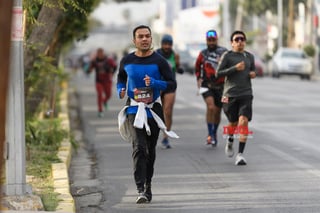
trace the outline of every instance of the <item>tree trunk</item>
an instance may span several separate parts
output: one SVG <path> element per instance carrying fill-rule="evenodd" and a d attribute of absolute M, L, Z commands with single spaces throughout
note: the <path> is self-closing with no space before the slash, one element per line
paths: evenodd
<path fill-rule="evenodd" d="M 289 0 L 289 6 L 288 10 L 289 8 L 288 24 L 288 28 L 287 45 L 288 47 L 292 47 L 292 42 L 294 38 L 294 0 Z"/>
<path fill-rule="evenodd" d="M 52 41 L 55 32 L 57 27 L 58 26 L 63 14 L 63 10 L 58 5 L 56 0 L 47 0 L 46 4 L 42 6 L 41 10 L 37 19 L 38 24 L 34 26 L 32 31 L 27 41 L 28 45 L 36 45 L 36 49 L 32 51 L 28 48 L 25 55 L 25 64 L 26 68 L 32 67 L 32 63 L 35 57 L 40 54 L 44 54 L 48 51 L 48 47 Z M 34 53 L 30 55 L 26 53 Z M 45 5 L 50 5 L 50 7 Z"/>
<path fill-rule="evenodd" d="M 237 13 L 235 21 L 235 29 L 238 30 L 242 30 L 242 26 L 243 14 L 243 0 L 238 0 Z"/>
<path fill-rule="evenodd" d="M 27 44 L 33 46 L 33 48 L 27 47 L 24 53 L 25 76 L 28 76 L 33 67 L 33 63 L 38 56 L 42 54 L 46 55 L 49 50 L 50 45 L 52 42 L 57 26 L 58 26 L 63 14 L 63 11 L 56 0 L 46 0 L 40 11 L 39 15 L 37 19 L 38 24 L 34 26 L 30 35 L 27 40 Z M 41 101 L 44 96 L 40 94 L 36 94 L 38 95 L 35 100 L 39 100 L 37 101 L 26 102 L 26 109 L 37 109 L 37 107 Z M 31 85 L 25 84 L 25 96 L 28 97 L 28 92 Z M 32 106 L 28 105 L 32 104 Z"/>

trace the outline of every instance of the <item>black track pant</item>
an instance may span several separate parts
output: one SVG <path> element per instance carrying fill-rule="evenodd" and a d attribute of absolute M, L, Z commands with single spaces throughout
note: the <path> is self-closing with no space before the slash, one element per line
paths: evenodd
<path fill-rule="evenodd" d="M 145 183 L 151 183 L 154 171 L 154 165 L 156 157 L 156 147 L 160 129 L 159 128 L 153 118 L 149 118 L 148 121 L 151 132 L 151 136 L 147 135 L 145 128 L 143 129 L 134 128 L 133 123 L 136 115 L 128 115 L 129 121 L 132 125 L 130 130 L 132 134 L 132 146 L 133 150 L 132 151 L 133 163 L 134 177 L 138 192 L 139 191 L 143 191 Z M 161 107 L 160 112 L 162 113 Z"/>

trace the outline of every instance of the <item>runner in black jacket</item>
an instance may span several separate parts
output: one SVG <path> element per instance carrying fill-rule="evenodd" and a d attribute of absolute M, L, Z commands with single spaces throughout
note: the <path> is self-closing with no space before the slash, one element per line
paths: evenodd
<path fill-rule="evenodd" d="M 140 25 L 133 30 L 133 41 L 137 49 L 136 51 L 125 56 L 121 59 L 117 82 L 117 89 L 119 98 L 124 98 L 127 94 L 127 106 L 122 110 L 128 127 L 126 133 L 127 138 L 132 144 L 132 155 L 134 168 L 134 178 L 138 192 L 138 196 L 136 200 L 138 204 L 152 201 L 151 183 L 154 172 L 154 165 L 156 157 L 156 147 L 160 129 L 166 129 L 163 120 L 163 115 L 160 97 L 160 90 L 176 90 L 176 82 L 173 77 L 171 69 L 166 60 L 151 49 L 152 39 L 151 30 L 148 26 Z M 170 136 L 169 132 L 165 132 Z M 123 126 L 122 123 L 119 127 Z"/>

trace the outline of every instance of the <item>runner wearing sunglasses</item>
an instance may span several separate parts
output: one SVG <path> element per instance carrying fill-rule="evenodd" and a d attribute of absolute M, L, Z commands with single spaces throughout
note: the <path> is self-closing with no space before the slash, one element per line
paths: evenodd
<path fill-rule="evenodd" d="M 225 81 L 222 99 L 224 112 L 229 122 L 227 129 L 227 134 L 228 134 L 225 152 L 228 157 L 233 157 L 234 153 L 233 147 L 234 135 L 238 132 L 239 142 L 238 153 L 235 160 L 235 165 L 246 165 L 246 161 L 243 155 L 247 138 L 250 133 L 248 129 L 248 124 L 252 117 L 252 106 L 253 94 L 252 90 L 251 79 L 256 77 L 255 69 L 254 56 L 245 50 L 246 42 L 246 36 L 244 32 L 240 31 L 234 31 L 231 35 L 230 39 L 231 41 L 232 50 L 225 53 L 222 58 L 217 69 L 217 77 L 225 77 Z"/>
<path fill-rule="evenodd" d="M 224 77 L 220 78 L 216 78 L 216 69 L 221 56 L 227 49 L 218 45 L 218 36 L 216 30 L 209 30 L 206 34 L 206 38 L 207 48 L 201 51 L 198 56 L 195 65 L 195 73 L 197 80 L 197 85 L 199 90 L 199 94 L 201 94 L 206 104 L 206 120 L 208 131 L 207 141 L 207 145 L 217 146 L 217 131 L 221 118 L 221 109 L 222 105 L 221 100 L 222 93 L 224 80 Z"/>

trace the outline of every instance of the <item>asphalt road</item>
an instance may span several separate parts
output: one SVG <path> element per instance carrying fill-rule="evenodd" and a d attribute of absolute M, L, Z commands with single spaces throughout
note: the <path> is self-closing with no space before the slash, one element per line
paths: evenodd
<path fill-rule="evenodd" d="M 319 168 L 320 154 L 319 138 L 320 116 L 320 90 L 319 81 L 303 81 L 298 78 L 292 77 L 274 79 L 266 77 L 253 80 L 254 96 L 254 111 L 253 120 L 250 124 L 249 128 L 253 133 L 246 146 L 245 155 L 248 162 L 247 166 L 234 166 L 234 158 L 227 158 L 224 153 L 225 141 L 222 134 L 222 127 L 227 124 L 224 114 L 220 126 L 219 145 L 215 148 L 205 145 L 206 134 L 205 115 L 205 106 L 201 96 L 197 95 L 195 76 L 187 75 L 178 75 L 178 88 L 173 120 L 173 130 L 180 135 L 180 139 L 171 140 L 172 149 L 166 150 L 158 146 L 153 183 L 153 201 L 149 204 L 135 205 L 136 193 L 132 170 L 131 145 L 122 140 L 118 132 L 117 115 L 125 100 L 119 100 L 114 93 L 104 118 L 98 118 L 94 82 L 94 76 L 87 78 L 79 73 L 73 77 L 78 94 L 84 137 L 89 145 L 93 145 L 96 156 L 97 170 L 96 177 L 100 182 L 104 197 L 97 212 L 117 213 L 138 212 L 158 213 L 162 212 L 179 213 L 205 213 L 209 212 L 256 213 L 302 213 L 320 212 L 320 172 Z"/>

